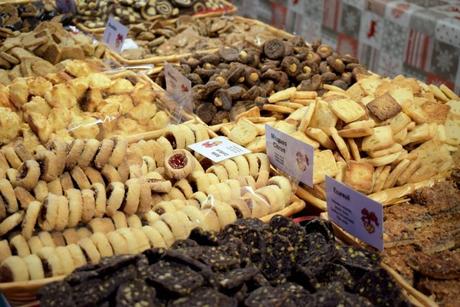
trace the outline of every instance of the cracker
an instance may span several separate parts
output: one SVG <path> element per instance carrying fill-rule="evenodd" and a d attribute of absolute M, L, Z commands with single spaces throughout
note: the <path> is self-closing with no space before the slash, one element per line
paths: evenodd
<path fill-rule="evenodd" d="M 315 149 L 318 149 L 320 144 L 314 140 L 313 140 L 310 138 L 304 133 L 300 131 L 297 131 L 293 133 L 292 132 L 291 136 L 302 142 L 307 144 L 311 146 Z"/>
<path fill-rule="evenodd" d="M 296 92 L 297 91 L 295 87 L 292 87 L 275 93 L 268 98 L 268 102 L 271 103 L 275 103 L 281 101 L 289 100 Z"/>
<path fill-rule="evenodd" d="M 392 131 L 390 126 L 384 126 L 378 127 L 373 128 L 373 134 L 364 138 L 361 145 L 361 149 L 365 151 L 374 151 L 386 148 L 394 144 L 393 135 Z"/>
<path fill-rule="evenodd" d="M 318 142 L 324 147 L 328 149 L 334 149 L 336 148 L 335 144 L 326 133 L 322 130 L 318 128 L 316 128 L 308 127 L 306 133 L 307 135 Z"/>
<path fill-rule="evenodd" d="M 448 119 L 460 119 L 460 99 L 456 100 L 452 100 L 446 103 L 450 108 L 448 115 Z"/>
<path fill-rule="evenodd" d="M 368 136 L 373 134 L 373 129 L 371 128 L 349 128 L 347 129 L 343 129 L 339 131 L 338 132 L 341 137 L 348 138 L 358 138 Z"/>
<path fill-rule="evenodd" d="M 421 125 L 417 125 L 414 129 L 409 132 L 408 133 L 404 141 L 401 143 L 403 146 L 411 143 L 422 143 L 430 140 L 433 136 L 432 130 L 430 125 L 425 123 L 425 124 Z"/>
<path fill-rule="evenodd" d="M 414 121 L 419 124 L 425 123 L 429 120 L 428 117 L 427 113 L 422 109 L 422 107 L 416 104 L 411 103 L 407 103 L 402 106 L 404 113 L 405 113 Z"/>
<path fill-rule="evenodd" d="M 398 152 L 402 150 L 403 150 L 403 148 L 401 144 L 396 143 L 391 146 L 387 148 L 381 150 L 375 151 L 369 151 L 368 153 L 370 157 L 375 158 L 380 157 Z"/>
<path fill-rule="evenodd" d="M 347 142 L 351 152 L 352 158 L 357 161 L 360 161 L 361 159 L 361 158 L 360 154 L 359 149 L 354 139 L 353 138 L 349 138 L 348 140 L 347 138 Z"/>
<path fill-rule="evenodd" d="M 336 144 L 337 147 L 343 158 L 347 161 L 351 160 L 351 156 L 347 146 L 345 142 L 341 136 L 340 136 L 335 128 L 336 127 L 332 127 L 331 126 L 330 131 L 331 136 Z"/>
<path fill-rule="evenodd" d="M 348 123 L 355 121 L 366 115 L 364 108 L 356 102 L 350 99 L 342 99 L 338 100 L 330 102 L 330 107 L 334 114 L 345 122 Z"/>
<path fill-rule="evenodd" d="M 390 126 L 392 130 L 393 134 L 396 134 L 402 130 L 411 122 L 411 118 L 406 114 L 402 112 L 399 113 L 399 114 L 392 118 L 389 122 Z"/>
<path fill-rule="evenodd" d="M 441 84 L 439 88 L 448 98 L 452 100 L 455 99 L 459 99 L 459 96 L 444 84 Z"/>
<path fill-rule="evenodd" d="M 309 125 L 310 127 L 319 128 L 327 133 L 330 126 L 331 127 L 335 127 L 337 123 L 338 119 L 337 117 L 331 110 L 328 103 L 322 100 L 318 100 L 316 108 Z"/>
<path fill-rule="evenodd" d="M 350 186 L 356 190 L 364 193 L 368 194 L 372 192 L 373 184 L 373 178 L 374 168 L 370 163 L 352 161 L 348 161 L 344 177 L 344 183 Z"/>
<path fill-rule="evenodd" d="M 263 136 L 257 136 L 253 141 L 246 145 L 246 148 L 251 151 L 255 153 L 260 152 L 265 152 L 266 150 L 266 139 L 265 135 L 261 135 Z"/>
<path fill-rule="evenodd" d="M 399 132 L 393 136 L 395 142 L 400 143 L 404 142 L 404 141 L 406 138 L 408 133 L 408 129 L 406 128 L 405 128 Z"/>
<path fill-rule="evenodd" d="M 269 104 L 265 104 L 262 108 L 263 110 L 268 111 L 274 112 L 283 113 L 289 114 L 295 111 L 295 109 L 288 107 L 276 104 L 276 105 Z"/>
<path fill-rule="evenodd" d="M 299 99 L 303 100 L 307 100 L 316 99 L 318 95 L 316 91 L 296 91 L 292 97 L 295 100 Z"/>
<path fill-rule="evenodd" d="M 369 103 L 366 106 L 371 113 L 373 115 L 382 121 L 386 120 L 393 117 L 399 113 L 402 109 L 401 107 L 391 95 L 387 93 L 387 94 L 381 96 L 376 98 Z"/>
<path fill-rule="evenodd" d="M 412 103 L 414 97 L 413 93 L 410 88 L 402 87 L 397 87 L 390 90 L 389 93 L 395 100 L 398 103 L 402 106 L 407 103 Z"/>
<path fill-rule="evenodd" d="M 371 76 L 361 80 L 358 82 L 360 85 L 364 93 L 368 95 L 374 95 L 377 89 L 382 83 L 382 81 L 379 77 L 375 76 Z"/>
<path fill-rule="evenodd" d="M 331 150 L 325 150 L 321 151 L 315 151 L 314 155 L 313 184 L 317 184 L 325 181 L 325 176 L 335 177 L 339 170 L 333 154 Z"/>
<path fill-rule="evenodd" d="M 394 162 L 398 159 L 401 154 L 401 152 L 396 152 L 398 153 L 395 153 L 384 156 L 371 159 L 366 159 L 366 161 L 375 167 L 381 166 L 388 165 Z"/>
<path fill-rule="evenodd" d="M 396 183 L 400 175 L 404 172 L 406 168 L 410 165 L 411 161 L 407 159 L 402 159 L 397 165 L 391 172 L 386 180 L 383 188 L 386 189 L 392 188 Z"/>
<path fill-rule="evenodd" d="M 448 114 L 450 110 L 450 106 L 446 104 L 442 104 L 430 102 L 426 102 L 421 106 L 422 110 L 426 113 L 428 118 L 428 122 L 430 122 L 443 123 L 447 118 Z"/>
<path fill-rule="evenodd" d="M 242 145 L 246 145 L 248 144 L 256 138 L 258 133 L 257 129 L 252 122 L 242 119 L 237 122 L 237 123 L 234 128 L 230 131 L 229 138 L 236 143 Z"/>
<path fill-rule="evenodd" d="M 449 100 L 448 98 L 444 93 L 444 92 L 439 89 L 436 85 L 432 84 L 430 84 L 429 87 L 430 87 L 430 91 L 435 95 L 435 97 L 443 102 L 447 102 Z"/>
<path fill-rule="evenodd" d="M 450 119 L 445 122 L 445 128 L 446 142 L 451 145 L 457 146 L 460 145 L 460 120 L 454 119 Z"/>
<path fill-rule="evenodd" d="M 299 126 L 299 131 L 304 132 L 305 132 L 310 123 L 312 118 L 315 111 L 316 105 L 316 101 L 312 103 L 306 108 L 308 108 L 307 112 L 306 112 L 304 117 L 303 117 Z"/>
<path fill-rule="evenodd" d="M 235 117 L 235 121 L 239 120 L 241 118 L 256 117 L 260 117 L 260 108 L 256 106 L 254 106 L 248 110 L 239 114 Z"/>
<path fill-rule="evenodd" d="M 375 183 L 373 189 L 373 193 L 378 192 L 382 190 L 387 178 L 388 178 L 389 175 L 391 170 L 391 166 L 387 166 L 383 167 L 379 175 L 375 179 Z"/>
<path fill-rule="evenodd" d="M 374 120 L 373 119 L 369 119 L 367 120 L 362 120 L 353 122 L 343 127 L 344 129 L 361 128 L 363 129 L 367 128 L 371 128 L 375 127 L 376 124 Z"/>

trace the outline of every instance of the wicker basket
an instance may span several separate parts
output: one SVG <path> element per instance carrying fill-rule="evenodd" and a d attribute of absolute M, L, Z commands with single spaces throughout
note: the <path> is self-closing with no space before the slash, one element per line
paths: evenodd
<path fill-rule="evenodd" d="M 225 6 L 223 7 L 225 8 L 216 10 L 208 11 L 202 13 L 198 13 L 191 16 L 202 17 L 213 17 L 225 15 L 229 14 L 229 15 L 233 14 L 237 12 L 237 7 L 231 3 L 225 0 L 220 0 L 220 2 Z M 86 33 L 97 34 L 103 33 L 105 31 L 105 27 L 95 28 L 89 28 L 84 25 L 84 24 L 75 20 L 75 23 L 78 28 Z M 166 21 L 173 23 L 175 22 L 177 18 L 172 18 L 174 19 L 169 19 Z M 23 0 L 17 0 L 20 1 L 25 1 Z"/>
<path fill-rule="evenodd" d="M 218 49 L 215 48 L 211 49 L 203 50 L 196 52 L 190 52 L 186 53 L 163 56 L 152 56 L 148 58 L 143 59 L 131 60 L 125 58 L 118 53 L 111 50 L 109 51 L 112 57 L 122 64 L 129 66 L 134 65 L 150 64 L 161 65 L 161 66 L 166 62 L 170 63 L 173 62 L 177 62 L 193 54 L 207 54 L 212 53 L 218 51 Z M 275 36 L 279 38 L 284 38 L 288 39 L 293 37 L 293 35 L 282 30 L 276 28 L 257 20 L 236 16 L 232 17 L 238 22 L 247 24 L 251 26 L 260 26 L 266 29 L 266 31 L 271 33 Z M 197 18 L 208 17 L 204 15 L 201 15 Z"/>

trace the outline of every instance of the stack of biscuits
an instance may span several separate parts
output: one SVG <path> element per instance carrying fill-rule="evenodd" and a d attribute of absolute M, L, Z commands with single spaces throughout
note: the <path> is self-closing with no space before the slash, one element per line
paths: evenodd
<path fill-rule="evenodd" d="M 0 112 L 14 118 L 13 122 L 0 120 L 1 136 L 2 141 L 6 143 L 13 140 L 20 135 L 26 140 L 26 146 L 30 148 L 40 143 L 47 143 L 53 136 L 58 136 L 67 140 L 74 138 L 99 138 L 117 135 L 126 135 L 164 128 L 170 121 L 169 113 L 160 109 L 157 94 L 153 88 L 151 82 L 135 74 L 113 75 L 93 72 L 93 66 L 81 61 L 66 62 L 64 71 L 43 77 L 27 78 L 17 78 L 7 86 L 0 86 L 1 98 L 1 107 Z M 10 130 L 3 129 L 14 125 L 15 130 Z M 17 116 L 21 120 L 17 126 Z"/>
<path fill-rule="evenodd" d="M 41 22 L 32 32 L 25 32 L 5 40 L 0 47 L 0 83 L 6 85 L 10 84 L 15 78 L 22 77 L 45 76 L 49 74 L 58 72 L 60 68 L 55 65 L 63 61 L 75 59 L 79 60 L 92 59 L 100 59 L 104 57 L 105 51 L 105 46 L 101 44 L 93 44 L 92 39 L 80 33 L 73 34 L 65 30 L 61 24 L 56 22 Z"/>
<path fill-rule="evenodd" d="M 130 144 L 122 137 L 106 138 L 101 141 L 94 139 L 76 139 L 70 142 L 54 139 L 45 146 L 38 146 L 32 151 L 27 150 L 22 142 L 11 143 L 0 150 L 0 225 L 0 260 L 2 264 L 0 271 L 9 273 L 0 275 L 0 282 L 32 280 L 69 274 L 76 268 L 87 263 L 97 264 L 102 257 L 124 254 L 135 254 L 152 247 L 163 248 L 171 246 L 176 240 L 186 239 L 193 228 L 199 227 L 209 231 L 218 231 L 238 218 L 261 217 L 280 211 L 293 201 L 291 181 L 283 176 L 270 177 L 269 161 L 265 154 L 250 154 L 230 159 L 214 165 L 200 156 L 185 149 L 190 144 L 209 139 L 209 130 L 203 124 L 189 124 L 171 125 L 162 136 L 154 140 L 142 141 Z"/>

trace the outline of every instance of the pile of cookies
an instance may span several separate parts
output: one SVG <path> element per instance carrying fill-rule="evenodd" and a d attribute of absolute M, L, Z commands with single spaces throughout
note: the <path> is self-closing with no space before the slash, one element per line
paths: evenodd
<path fill-rule="evenodd" d="M 274 33 L 270 31 L 265 27 L 248 23 L 245 19 L 230 17 L 216 17 L 194 18 L 190 16 L 181 16 L 174 23 L 157 20 L 149 24 L 145 23 L 131 26 L 128 36 L 134 39 L 139 48 L 135 49 L 128 49 L 121 52 L 121 56 L 129 60 L 133 60 L 158 56 L 162 56 L 177 55 L 199 51 L 219 48 L 223 45 L 228 46 L 241 46 L 242 43 L 261 46 L 267 40 L 274 38 Z"/>
<path fill-rule="evenodd" d="M 58 136 L 67 140 L 74 138 L 101 138 L 116 135 L 126 135 L 164 128 L 170 121 L 170 116 L 166 108 L 160 110 L 161 102 L 150 81 L 132 73 L 110 75 L 103 73 L 92 73 L 92 67 L 85 62 L 71 61 L 65 67 L 64 72 L 49 75 L 45 77 L 25 78 L 16 78 L 10 85 L 0 87 L 3 108 L 0 111 L 15 120 L 11 121 L 2 118 L 0 122 L 1 126 L 0 138 L 4 144 L 20 136 L 27 138 L 27 147 L 33 147 L 39 143 L 46 143 L 54 136 Z M 17 116 L 13 115 L 12 111 L 16 112 Z M 18 126 L 18 116 L 21 120 Z"/>
<path fill-rule="evenodd" d="M 199 160 L 185 148 L 190 144 L 211 138 L 207 126 L 189 123 L 169 126 L 164 135 L 156 139 L 129 144 L 122 137 L 106 138 L 101 141 L 94 139 L 76 139 L 70 142 L 54 139 L 45 146 L 39 145 L 30 152 L 22 142 L 12 143 L 0 149 L 0 221 L 0 260 L 2 268 L 12 273 L 1 276 L 0 282 L 21 281 L 68 274 L 77 267 L 87 263 L 97 264 L 102 257 L 129 253 L 135 254 L 152 247 L 169 247 L 177 240 L 186 239 L 193 228 L 198 227 L 208 231 L 218 231 L 238 218 L 260 217 L 280 211 L 293 201 L 292 187 L 289 179 L 282 176 L 270 177 L 269 163 L 266 154 L 250 154 L 238 157 L 213 165 L 204 159 Z"/>
<path fill-rule="evenodd" d="M 30 32 L 41 22 L 59 18 L 52 2 L 50 1 L 28 1 L 23 3 L 1 3 L 0 8 L 1 12 L 0 17 L 0 41 L 8 37 L 17 35 L 20 32 Z"/>
<path fill-rule="evenodd" d="M 279 121 L 274 117 L 243 118 L 234 123 L 218 125 L 215 128 L 235 142 L 257 152 L 265 152 L 265 125 L 270 125 L 314 147 L 314 191 L 316 196 L 325 199 L 324 181 L 326 175 L 342 181 L 356 190 L 366 194 L 375 193 L 410 183 L 420 183 L 446 173 L 453 167 L 452 153 L 460 146 L 459 131 L 459 97 L 445 86 L 439 88 L 433 85 L 429 86 L 414 79 L 399 76 L 393 79 L 384 78 L 374 75 L 368 76 L 362 75 L 358 82 L 346 90 L 330 85 L 324 85 L 330 91 L 318 98 L 314 92 L 300 91 L 294 87 L 272 94 L 262 109 L 275 110 L 288 116 L 285 120 Z M 383 193 L 373 195 L 384 203 L 389 194 Z"/>
<path fill-rule="evenodd" d="M 295 37 L 287 40 L 277 38 L 266 41 L 261 48 L 255 46 L 242 49 L 238 47 L 222 47 L 218 53 L 194 56 L 181 60 L 181 64 L 178 68 L 192 83 L 193 87 L 194 111 L 205 123 L 213 125 L 234 120 L 246 112 L 256 107 L 252 116 L 259 116 L 258 112 L 267 102 L 267 97 L 273 93 L 294 86 L 303 91 L 316 91 L 321 94 L 325 92 L 322 84 L 329 84 L 346 89 L 356 81 L 357 74 L 367 73 L 358 63 L 357 59 L 349 56 L 341 56 L 334 52 L 332 47 L 324 44 L 316 43 L 311 46 L 305 43 L 301 37 Z M 154 81 L 164 87 L 165 83 L 164 72 L 161 72 Z M 284 117 L 283 113 L 272 110 L 266 113 L 280 117 Z"/>
<path fill-rule="evenodd" d="M 158 19 L 168 19 L 176 17 L 180 15 L 187 14 L 191 15 L 208 11 L 226 10 L 227 6 L 219 0 L 143 0 L 139 1 L 127 0 L 104 1 L 88 0 L 81 0 L 76 1 L 77 9 L 77 16 L 76 20 L 91 29 L 100 28 L 105 26 L 109 16 L 112 15 L 122 23 L 126 25 L 131 24 L 135 24 Z"/>
<path fill-rule="evenodd" d="M 32 32 L 24 32 L 13 37 L 7 38 L 0 47 L 0 83 L 6 85 L 11 83 L 15 78 L 22 77 L 44 76 L 48 74 L 58 72 L 58 68 L 55 65 L 63 61 L 75 59 L 81 60 L 88 59 L 99 59 L 104 57 L 106 47 L 101 44 L 94 44 L 91 38 L 81 33 L 75 34 L 66 31 L 60 23 L 56 22 L 41 22 Z"/>
<path fill-rule="evenodd" d="M 409 304 L 398 286 L 388 273 L 380 267 L 378 254 L 335 242 L 330 224 L 316 219 L 301 226 L 284 217 L 275 215 L 267 225 L 255 219 L 239 220 L 228 226 L 217 236 L 195 228 L 188 240 L 178 241 L 170 250 L 158 249 L 145 250 L 143 254 L 135 256 L 127 255 L 103 259 L 100 264 L 82 267 L 62 281 L 50 284 L 41 289 L 39 295 L 41 305 L 50 306 L 58 305 L 75 306 L 101 305 L 132 306 L 289 306 L 403 306 Z"/>

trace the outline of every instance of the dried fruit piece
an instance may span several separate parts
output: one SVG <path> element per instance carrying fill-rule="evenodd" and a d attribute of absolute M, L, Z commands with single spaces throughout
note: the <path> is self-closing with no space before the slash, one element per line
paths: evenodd
<path fill-rule="evenodd" d="M 216 107 L 213 104 L 209 103 L 202 103 L 196 108 L 195 113 L 207 124 L 209 124 L 211 122 L 217 111 Z"/>

